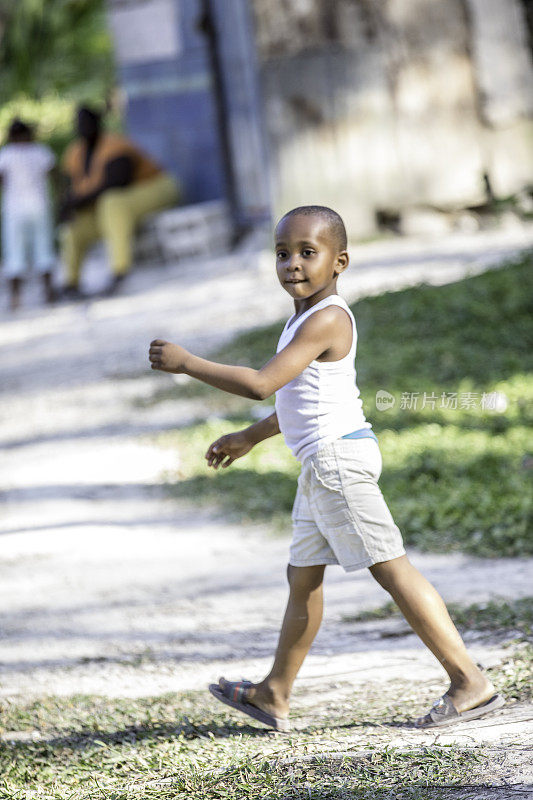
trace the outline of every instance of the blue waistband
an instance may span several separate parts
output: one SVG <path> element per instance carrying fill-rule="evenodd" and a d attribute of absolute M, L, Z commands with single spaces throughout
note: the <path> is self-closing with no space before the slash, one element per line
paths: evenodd
<path fill-rule="evenodd" d="M 373 431 L 369 428 L 365 427 L 352 432 L 345 435 L 340 438 L 345 439 L 356 439 L 368 437 L 373 438 L 377 442 L 379 441 Z"/>

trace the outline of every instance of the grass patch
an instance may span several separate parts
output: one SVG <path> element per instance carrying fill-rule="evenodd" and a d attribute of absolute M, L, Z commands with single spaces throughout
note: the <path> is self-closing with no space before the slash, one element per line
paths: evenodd
<path fill-rule="evenodd" d="M 469 605 L 463 605 L 455 603 L 448 603 L 447 607 L 455 624 L 464 631 L 471 630 L 491 632 L 499 632 L 518 633 L 526 637 L 531 637 L 533 633 L 533 597 L 525 597 L 514 601 L 492 600 L 485 603 L 477 603 Z M 342 621 L 349 622 L 367 622 L 400 617 L 401 613 L 394 602 L 390 601 L 381 606 L 353 615 L 345 616 Z"/>
<path fill-rule="evenodd" d="M 415 738 L 403 747 L 390 746 L 390 738 L 406 720 L 406 713 L 421 713 L 435 697 L 434 683 L 395 681 L 387 684 L 367 683 L 354 693 L 352 683 L 341 684 L 337 675 L 335 697 L 326 681 L 310 696 L 304 686 L 297 687 L 293 714 L 296 730 L 289 737 L 280 737 L 254 726 L 213 701 L 206 703 L 206 692 L 186 692 L 134 699 L 92 696 L 44 697 L 34 701 L 0 699 L 0 797 L 18 798 L 43 797 L 63 800 L 156 798 L 160 800 L 240 800 L 244 798 L 416 798 L 440 798 L 440 787 L 463 787 L 504 777 L 500 751 L 493 758 L 488 751 L 450 746 L 422 746 Z M 489 671 L 491 677 L 509 700 L 523 700 L 531 696 L 533 647 L 520 647 L 497 669 Z"/>
<path fill-rule="evenodd" d="M 498 667 L 487 671 L 491 679 L 508 700 L 525 701 L 531 701 L 533 697 L 533 647 L 530 643 L 526 643 L 511 655 Z"/>
<path fill-rule="evenodd" d="M 345 615 L 342 617 L 343 621 L 349 623 L 366 622 L 379 621 L 396 617 L 400 617 L 401 613 L 398 607 L 392 600 L 380 606 L 375 608 L 362 611 L 355 614 Z"/>
<path fill-rule="evenodd" d="M 493 600 L 483 604 L 473 604 L 465 607 L 454 603 L 450 607 L 450 611 L 456 625 L 464 629 L 473 629 L 483 631 L 516 631 L 526 636 L 531 636 L 533 632 L 533 597 L 525 597 L 509 603 Z"/>
<path fill-rule="evenodd" d="M 134 798 L 209 800 L 242 800 L 246 798 L 355 798 L 427 798 L 427 786 L 437 788 L 439 784 L 460 786 L 465 777 L 479 771 L 485 760 L 482 751 L 436 746 L 403 751 L 392 748 L 371 750 L 360 756 L 347 754 L 339 758 L 324 757 L 306 760 L 279 761 L 279 755 L 289 756 L 290 747 L 271 757 L 262 757 L 260 753 L 244 758 L 228 756 L 213 744 L 213 756 L 208 759 L 179 753 L 179 747 L 175 742 L 156 748 L 140 757 L 136 748 L 126 747 L 112 748 L 106 764 L 102 764 L 102 748 L 95 740 L 95 746 L 87 748 L 82 759 L 69 757 L 67 770 L 58 769 L 58 780 L 54 775 L 58 761 L 46 747 L 8 746 L 7 750 L 15 762 L 21 754 L 27 762 L 52 764 L 45 775 L 35 779 L 31 771 L 25 771 L 22 783 L 11 778 L 12 773 L 2 780 L 6 797 L 31 797 L 35 793 L 56 800 L 80 800 L 84 798 L 106 797 L 112 800 L 130 800 Z"/>
<path fill-rule="evenodd" d="M 206 701 L 205 692 L 182 692 L 142 698 L 108 698 L 97 696 L 44 697 L 34 700 L 0 699 L 0 797 L 29 799 L 38 796 L 56 800 L 86 800 L 101 797 L 111 800 L 155 799 L 160 800 L 240 800 L 244 798 L 399 798 L 437 798 L 445 787 L 463 787 L 504 777 L 505 767 L 499 751 L 494 756 L 480 748 L 471 749 L 454 746 L 422 745 L 415 736 L 403 747 L 391 746 L 389 737 L 397 735 L 408 714 L 420 714 L 435 698 L 434 682 L 395 681 L 387 684 L 367 682 L 354 693 L 352 683 L 341 684 L 336 676 L 334 697 L 327 681 L 315 689 L 311 698 L 305 686 L 298 686 L 293 707 L 294 733 L 284 738 L 254 726 L 216 702 Z M 531 696 L 533 647 L 520 647 L 497 669 L 488 672 L 509 700 L 523 700 Z"/>
<path fill-rule="evenodd" d="M 531 429 L 519 424 L 498 435 L 486 430 L 464 428 L 454 422 L 446 425 L 434 423 L 412 427 L 401 432 L 385 431 L 379 438 L 385 467 L 380 485 L 407 543 L 425 550 L 447 552 L 457 550 L 481 556 L 518 556 L 532 553 L 533 496 L 530 490 L 531 473 L 522 465 L 528 448 L 533 449 Z"/>
<path fill-rule="evenodd" d="M 533 309 L 532 255 L 524 255 L 505 268 L 488 271 L 480 275 L 440 287 L 421 286 L 366 299 L 354 305 L 359 333 L 358 356 L 360 385 L 380 385 L 392 391 L 410 391 L 410 385 L 417 384 L 424 392 L 426 384 L 441 383 L 450 387 L 466 379 L 479 386 L 486 386 L 530 370 L 533 366 L 531 313 Z"/>
<path fill-rule="evenodd" d="M 352 306 L 357 320 L 359 340 L 356 364 L 365 411 L 379 438 L 385 466 L 379 483 L 407 544 L 428 551 L 462 551 L 481 556 L 516 556 L 533 554 L 533 495 L 531 488 L 533 434 L 533 262 L 527 255 L 509 266 L 443 287 L 421 286 L 362 300 Z M 279 436 L 266 442 L 225 472 L 209 473 L 202 456 L 213 438 L 252 423 L 241 398 L 231 399 L 218 393 L 223 422 L 201 422 L 187 429 L 161 435 L 159 443 L 178 448 L 182 460 L 179 471 L 166 477 L 170 494 L 220 505 L 225 512 L 241 520 L 257 519 L 290 528 L 290 513 L 299 469 Z M 279 323 L 243 334 L 211 355 L 217 361 L 259 366 L 272 356 L 281 327 Z M 195 382 L 175 389 L 176 399 L 197 397 L 206 416 L 215 410 L 217 393 Z M 491 392 L 498 392 L 506 397 L 507 409 L 501 414 L 481 406 Z M 383 388 L 397 398 L 394 407 L 384 412 L 376 409 L 376 392 Z"/>
<path fill-rule="evenodd" d="M 327 710 L 321 717 L 321 727 L 307 727 L 291 736 L 281 738 L 240 721 L 234 723 L 223 707 L 206 709 L 204 692 L 128 700 L 86 696 L 50 697 L 31 703 L 1 701 L 3 730 L 40 736 L 33 741 L 10 741 L 8 732 L 0 744 L 0 791 L 7 797 L 31 797 L 35 791 L 47 798 L 79 800 L 83 798 L 189 798 L 195 800 L 226 798 L 369 797 L 389 797 L 389 791 L 406 792 L 402 796 L 416 797 L 427 786 L 459 785 L 481 774 L 487 761 L 481 750 L 437 746 L 413 746 L 402 749 L 373 740 L 376 721 L 390 719 L 391 707 L 371 708 L 375 718 L 368 721 L 370 697 L 337 710 L 335 721 L 330 723 Z"/>

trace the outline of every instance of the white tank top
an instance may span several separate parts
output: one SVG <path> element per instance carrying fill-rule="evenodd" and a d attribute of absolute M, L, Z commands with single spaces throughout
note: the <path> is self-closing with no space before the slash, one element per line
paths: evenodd
<path fill-rule="evenodd" d="M 352 323 L 353 337 L 349 353 L 342 359 L 331 362 L 321 362 L 314 360 L 295 378 L 276 392 L 275 406 L 280 429 L 287 444 L 297 459 L 301 461 L 317 452 L 319 447 L 358 429 L 373 427 L 366 421 L 362 408 L 362 402 L 356 382 L 355 360 L 357 333 L 355 320 L 346 302 L 337 295 L 330 295 L 305 312 L 289 327 L 294 315 L 287 322 L 278 343 L 277 352 L 285 348 L 293 338 L 297 330 L 310 315 L 331 305 L 337 305 L 348 313 Z"/>

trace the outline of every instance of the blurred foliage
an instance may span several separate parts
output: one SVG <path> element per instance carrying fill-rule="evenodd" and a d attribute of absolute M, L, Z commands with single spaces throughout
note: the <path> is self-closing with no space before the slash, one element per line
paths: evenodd
<path fill-rule="evenodd" d="M 114 70 L 111 41 L 106 25 L 104 0 L 0 0 L 0 32 L 3 38 L 0 53 L 0 66 L 2 77 L 0 88 L 0 101 L 5 102 L 18 94 L 38 99 L 51 94 L 66 95 L 79 99 L 102 101 L 112 89 L 114 82 Z"/>
<path fill-rule="evenodd" d="M 0 109 L 0 144 L 5 142 L 9 125 L 14 117 L 19 117 L 36 127 L 36 138 L 49 144 L 58 156 L 62 153 L 66 146 L 73 136 L 73 124 L 75 109 L 75 102 L 71 99 L 54 96 L 48 96 L 40 100 L 29 99 L 23 95 L 19 95 L 3 105 Z"/>
<path fill-rule="evenodd" d="M 531 256 L 524 256 L 511 265 L 442 287 L 420 286 L 361 300 L 353 306 L 360 336 L 356 363 L 365 412 L 379 438 L 384 464 L 380 486 L 407 543 L 425 550 L 443 551 L 460 550 L 482 556 L 519 556 L 533 553 L 533 492 L 531 488 L 533 459 L 533 276 Z M 212 439 L 253 422 L 238 399 L 232 414 L 222 405 L 224 420 L 211 418 L 187 429 L 161 435 L 161 441 L 178 448 L 181 467 L 177 474 L 169 475 L 169 492 L 180 497 L 214 502 L 243 519 L 257 518 L 291 527 L 289 517 L 299 467 L 279 436 L 262 443 L 226 471 L 209 472 L 202 457 Z M 212 356 L 218 361 L 261 366 L 274 351 L 281 328 L 279 324 L 243 334 Z M 403 392 L 433 393 L 440 399 L 442 392 L 473 393 L 477 401 L 470 407 L 434 407 L 402 408 L 399 399 Z M 507 399 L 507 408 L 501 414 L 481 407 L 482 393 L 500 391 Z M 376 392 L 383 388 L 396 396 L 394 408 L 380 412 L 375 405 Z M 212 402 L 205 406 L 213 414 Z"/>
<path fill-rule="evenodd" d="M 0 145 L 5 142 L 9 125 L 14 117 L 19 117 L 35 127 L 36 138 L 48 144 L 59 158 L 69 142 L 73 139 L 74 133 L 76 101 L 73 97 L 60 97 L 56 95 L 49 95 L 39 99 L 31 99 L 22 95 L 18 95 L 0 107 Z M 115 130 L 120 130 L 121 122 L 118 112 L 112 111 L 106 114 L 105 127 Z"/>
<path fill-rule="evenodd" d="M 104 0 L 0 0 L 0 72 L 0 144 L 4 143 L 10 122 L 16 116 L 35 126 L 37 138 L 48 143 L 59 157 L 72 137 L 74 112 L 77 103 L 84 102 L 95 105 L 103 110 L 110 98 L 115 82 L 115 74 L 111 40 L 106 23 Z M 112 114 L 108 124 L 115 128 L 119 125 L 117 114 Z"/>

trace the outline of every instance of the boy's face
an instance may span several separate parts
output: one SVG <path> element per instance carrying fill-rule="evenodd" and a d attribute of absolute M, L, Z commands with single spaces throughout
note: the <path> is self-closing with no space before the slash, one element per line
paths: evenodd
<path fill-rule="evenodd" d="M 326 222 L 318 216 L 294 215 L 280 221 L 276 229 L 275 238 L 276 259 L 278 279 L 285 290 L 296 300 L 305 300 L 318 295 L 326 296 L 335 291 L 337 277 L 348 265 L 348 255 L 346 251 L 339 251 L 337 243 L 331 233 Z"/>

